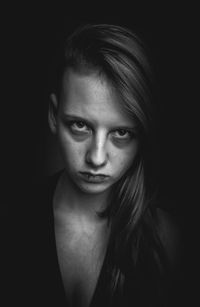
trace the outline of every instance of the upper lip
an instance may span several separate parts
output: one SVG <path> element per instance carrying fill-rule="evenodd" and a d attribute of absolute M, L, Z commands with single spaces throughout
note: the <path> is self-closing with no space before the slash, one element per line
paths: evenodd
<path fill-rule="evenodd" d="M 110 177 L 108 175 L 100 173 L 86 172 L 81 172 L 79 173 L 92 176 L 96 177 L 94 176 L 108 177 Z"/>

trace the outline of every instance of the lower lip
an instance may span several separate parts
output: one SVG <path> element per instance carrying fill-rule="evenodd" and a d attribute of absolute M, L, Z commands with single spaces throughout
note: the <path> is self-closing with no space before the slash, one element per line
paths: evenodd
<path fill-rule="evenodd" d="M 91 175 L 87 173 L 80 173 L 82 178 L 87 182 L 92 183 L 102 183 L 108 180 L 109 177 L 108 176 L 100 175 Z"/>

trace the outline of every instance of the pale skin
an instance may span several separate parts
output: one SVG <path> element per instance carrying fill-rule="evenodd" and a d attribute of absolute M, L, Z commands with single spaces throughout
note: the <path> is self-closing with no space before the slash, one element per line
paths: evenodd
<path fill-rule="evenodd" d="M 62 179 L 67 182 L 68 188 L 67 196 L 71 198 L 70 202 L 79 207 L 79 210 L 88 209 L 94 212 L 102 207 L 102 203 L 107 197 L 111 188 L 129 168 L 135 158 L 138 148 L 138 142 L 136 132 L 136 124 L 125 113 L 122 108 L 117 94 L 105 78 L 95 73 L 87 75 L 78 74 L 70 70 L 65 73 L 63 80 L 63 89 L 59 105 L 56 97 L 53 93 L 51 96 L 52 101 L 49 113 L 49 121 L 52 132 L 57 135 L 66 167 L 65 177 Z M 95 174 L 102 174 L 107 175 L 110 177 L 103 182 L 95 184 L 88 183 L 80 176 L 79 172 L 89 172 Z M 81 206 L 79 201 L 81 198 Z"/>
<path fill-rule="evenodd" d="M 66 168 L 58 183 L 53 200 L 54 208 L 56 242 L 61 272 L 69 303 L 73 306 L 79 297 L 78 306 L 89 306 L 95 288 L 105 255 L 109 233 L 109 227 L 106 220 L 98 217 L 96 212 L 105 208 L 109 194 L 113 186 L 129 168 L 133 162 L 138 150 L 138 142 L 135 123 L 123 110 L 118 95 L 107 79 L 95 72 L 86 75 L 69 70 L 64 74 L 61 97 L 59 103 L 55 94 L 51 94 L 51 103 L 49 111 L 49 121 L 51 130 L 58 138 Z M 95 181 L 81 172 L 88 172 L 93 174 L 102 174 L 108 176 L 104 179 Z"/>

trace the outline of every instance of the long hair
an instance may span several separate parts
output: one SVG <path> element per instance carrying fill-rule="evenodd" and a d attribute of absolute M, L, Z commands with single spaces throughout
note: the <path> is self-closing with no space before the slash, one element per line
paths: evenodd
<path fill-rule="evenodd" d="M 114 87 L 121 99 L 123 108 L 133 119 L 137 123 L 139 144 L 139 151 L 130 168 L 114 186 L 110 201 L 105 211 L 100 214 L 103 217 L 107 217 L 111 224 L 111 232 L 108 249 L 110 253 L 109 272 L 111 272 L 110 289 L 111 297 L 116 291 L 121 283 L 123 288 L 126 283 L 124 277 L 130 276 L 130 271 L 134 273 L 140 280 L 143 273 L 136 274 L 139 266 L 143 272 L 147 266 L 153 268 L 160 274 L 165 256 L 154 221 L 155 187 L 154 177 L 155 173 L 155 150 L 154 152 L 155 144 L 154 134 L 155 130 L 154 107 L 154 79 L 151 65 L 146 53 L 146 47 L 142 40 L 130 30 L 120 26 L 104 24 L 99 24 L 95 25 L 86 25 L 78 29 L 67 39 L 63 55 L 60 59 L 58 67 L 57 81 L 55 90 L 59 98 L 62 85 L 62 77 L 65 70 L 70 67 L 80 72 L 87 73 L 95 71 L 107 77 Z M 149 281 L 146 288 L 149 288 L 151 282 Z M 148 278 L 144 277 L 145 283 Z M 141 280 L 142 287 L 144 287 Z"/>

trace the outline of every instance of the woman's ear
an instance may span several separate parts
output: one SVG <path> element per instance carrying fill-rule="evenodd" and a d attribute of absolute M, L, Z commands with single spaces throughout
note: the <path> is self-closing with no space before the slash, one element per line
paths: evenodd
<path fill-rule="evenodd" d="M 56 134 L 57 130 L 57 122 L 56 118 L 58 109 L 58 103 L 56 95 L 52 93 L 50 96 L 50 100 L 48 114 L 48 120 L 50 128 L 53 134 Z"/>

